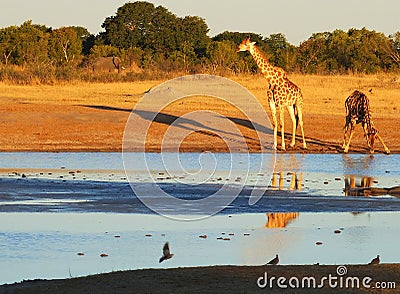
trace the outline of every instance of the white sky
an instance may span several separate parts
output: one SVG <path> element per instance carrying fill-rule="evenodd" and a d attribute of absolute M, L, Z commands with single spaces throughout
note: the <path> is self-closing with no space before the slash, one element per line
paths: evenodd
<path fill-rule="evenodd" d="M 225 31 L 253 32 L 267 36 L 273 33 L 284 33 L 289 42 L 296 45 L 310 37 L 312 33 L 341 29 L 346 31 L 350 28 L 360 28 L 365 27 L 388 35 L 400 31 L 400 0 L 337 0 L 333 1 L 317 0 L 196 0 L 147 0 L 155 4 L 163 6 L 180 17 L 187 15 L 196 15 L 205 19 L 210 29 L 210 37 Z M 92 33 L 97 34 L 101 29 L 101 25 L 106 17 L 114 15 L 117 9 L 128 1 L 116 0 L 11 0 L 0 0 L 0 27 L 19 25 L 23 22 L 30 19 L 35 23 L 42 24 L 55 28 L 63 26 L 75 25 L 85 27 Z"/>

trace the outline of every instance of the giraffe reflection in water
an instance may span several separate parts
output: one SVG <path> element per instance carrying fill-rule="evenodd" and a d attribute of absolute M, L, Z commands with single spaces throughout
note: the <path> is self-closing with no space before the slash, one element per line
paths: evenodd
<path fill-rule="evenodd" d="M 350 176 L 346 176 L 344 182 L 345 180 L 345 189 L 344 187 L 345 196 L 369 196 L 370 194 L 369 190 L 370 191 L 372 187 L 373 183 L 373 179 L 374 178 L 365 176 L 361 177 Z"/>
<path fill-rule="evenodd" d="M 291 222 L 299 216 L 299 212 L 294 212 L 292 213 L 267 213 L 267 221 L 265 225 L 265 228 L 284 228 Z"/>
<path fill-rule="evenodd" d="M 276 158 L 275 166 L 275 170 L 272 177 L 271 184 L 271 190 L 282 190 L 297 191 L 301 191 L 303 186 L 303 173 L 297 171 L 301 168 L 301 164 L 302 157 L 298 158 L 293 154 L 284 155 L 282 154 Z"/>
<path fill-rule="evenodd" d="M 345 189 L 344 187 L 345 196 L 366 196 L 364 197 L 373 196 L 383 196 L 388 195 L 396 197 L 400 197 L 400 186 L 391 187 L 389 188 L 373 187 L 373 183 L 377 183 L 372 177 L 366 176 L 358 177 L 353 175 L 345 176 Z"/>
<path fill-rule="evenodd" d="M 288 187 L 285 184 L 285 177 L 284 172 L 274 172 L 273 175 L 272 179 L 271 188 L 273 190 L 283 190 L 287 189 L 291 191 L 301 191 L 302 189 L 303 173 L 289 172 L 285 174 L 291 178 L 286 178 L 286 182 L 290 183 Z"/>

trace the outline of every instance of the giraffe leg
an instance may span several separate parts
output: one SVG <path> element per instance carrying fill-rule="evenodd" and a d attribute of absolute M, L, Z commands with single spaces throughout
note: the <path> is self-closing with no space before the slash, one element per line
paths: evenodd
<path fill-rule="evenodd" d="M 270 99 L 269 102 L 269 104 L 272 116 L 274 128 L 274 140 L 273 149 L 276 150 L 277 148 L 277 122 L 276 111 L 276 107 L 274 102 L 273 99 Z"/>
<path fill-rule="evenodd" d="M 303 124 L 302 110 L 301 107 L 297 107 L 298 123 L 300 127 L 302 135 L 303 147 L 303 149 L 307 149 L 307 147 L 305 139 Z"/>
<path fill-rule="evenodd" d="M 389 149 L 385 144 L 383 141 L 383 140 L 380 135 L 377 134 L 376 136 L 378 139 L 382 144 L 385 150 L 386 155 L 387 154 L 390 154 L 390 150 Z"/>
<path fill-rule="evenodd" d="M 346 145 L 346 142 L 347 136 L 346 136 L 348 132 L 348 126 L 345 126 L 344 131 L 344 138 L 343 142 L 342 149 L 345 149 Z"/>
<path fill-rule="evenodd" d="M 370 150 L 371 155 L 372 154 L 374 154 L 374 148 L 372 144 L 371 143 L 371 138 L 369 134 L 368 133 L 367 125 L 363 123 L 362 126 L 367 143 L 368 146 Z"/>
<path fill-rule="evenodd" d="M 348 136 L 347 137 L 348 133 L 349 127 L 351 124 L 351 117 L 352 116 L 348 115 L 346 117 L 346 122 L 344 128 L 344 142 L 342 146 L 342 149 L 345 149 L 346 145 L 346 140 Z"/>
<path fill-rule="evenodd" d="M 281 139 L 282 137 L 281 145 L 281 149 L 284 151 L 286 151 L 284 136 L 285 136 L 284 127 L 284 108 L 282 107 L 278 110 L 280 110 L 280 115 L 281 131 Z"/>
<path fill-rule="evenodd" d="M 349 149 L 350 142 L 354 134 L 354 127 L 352 124 L 350 130 L 350 135 L 347 143 L 344 148 L 344 153 L 348 153 L 348 149 Z"/>
<path fill-rule="evenodd" d="M 294 147 L 295 145 L 296 126 L 296 120 L 294 111 L 294 107 L 292 106 L 288 106 L 287 109 L 289 113 L 292 123 L 292 138 L 291 142 L 290 147 Z"/>

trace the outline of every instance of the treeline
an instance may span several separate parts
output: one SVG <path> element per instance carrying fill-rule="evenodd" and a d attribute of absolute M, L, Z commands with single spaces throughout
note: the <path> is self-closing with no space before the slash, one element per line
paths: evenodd
<path fill-rule="evenodd" d="M 127 69 L 123 77 L 127 79 L 150 77 L 156 73 L 182 72 L 231 73 L 256 72 L 257 67 L 248 53 L 236 53 L 237 45 L 249 34 L 273 64 L 291 72 L 326 74 L 347 73 L 369 73 L 398 71 L 400 66 L 400 32 L 387 36 L 382 33 L 365 29 L 351 29 L 347 32 L 340 30 L 314 34 L 307 40 L 296 46 L 289 43 L 283 34 L 273 34 L 267 37 L 252 33 L 225 32 L 213 37 L 208 36 L 209 28 L 204 19 L 194 16 L 178 17 L 162 6 L 156 6 L 151 3 L 139 1 L 132 3 L 127 3 L 118 9 L 115 15 L 105 19 L 102 25 L 104 31 L 95 36 L 84 27 L 65 27 L 54 29 L 27 21 L 19 26 L 12 26 L 0 29 L 0 79 L 26 79 L 27 75 L 40 81 L 52 78 L 63 80 L 78 78 L 92 79 L 91 66 L 96 58 L 103 56 L 119 56 Z M 137 66 L 142 69 L 141 73 L 128 69 Z"/>

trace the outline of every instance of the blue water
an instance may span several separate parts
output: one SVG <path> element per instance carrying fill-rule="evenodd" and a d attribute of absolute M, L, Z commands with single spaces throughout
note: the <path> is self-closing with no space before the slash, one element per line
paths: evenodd
<path fill-rule="evenodd" d="M 274 175 L 259 172 L 260 154 L 236 155 L 234 166 L 230 154 L 181 153 L 179 158 L 165 154 L 145 154 L 149 172 L 144 172 L 142 164 L 129 166 L 131 174 L 129 178 L 134 187 L 150 187 L 155 184 L 168 194 L 188 202 L 179 207 L 163 205 L 164 212 L 178 216 L 173 219 L 158 215 L 143 203 L 132 190 L 124 170 L 123 156 L 119 153 L 28 153 L 0 153 L 0 284 L 17 282 L 26 279 L 42 279 L 65 278 L 121 270 L 226 264 L 247 265 L 261 265 L 278 253 L 282 264 L 365 264 L 379 253 L 383 263 L 400 263 L 400 255 L 396 245 L 399 241 L 400 201 L 396 193 L 389 193 L 400 186 L 400 155 L 364 155 L 278 154 L 275 159 Z M 231 204 L 221 208 L 216 215 L 193 221 L 183 221 L 203 213 L 193 200 L 206 198 L 223 187 L 240 187 L 240 192 Z M 160 265 L 158 261 L 165 241 L 169 241 L 174 258 Z M 362 194 L 366 182 L 371 187 L 389 192 L 378 195 Z M 248 202 L 253 189 L 263 190 L 263 197 L 253 205 Z M 152 193 L 146 196 L 158 203 L 163 203 L 163 195 Z M 199 171 L 212 172 L 204 177 L 198 177 Z M 275 224 L 274 219 L 280 217 L 286 222 Z M 356 188 L 346 192 L 346 187 L 352 183 Z M 244 176 L 239 176 L 242 167 L 246 170 Z M 108 253 L 107 259 L 99 256 L 103 253 Z M 222 241 L 221 237 L 228 237 L 229 241 Z M 198 237 L 207 234 L 206 240 Z M 221 198 L 230 196 L 228 191 Z M 334 234 L 339 228 L 342 233 Z M 77 256 L 80 251 L 85 256 Z M 317 241 L 324 244 L 317 246 Z"/>
<path fill-rule="evenodd" d="M 364 197 L 349 195 L 345 191 L 346 181 L 350 183 L 350 176 L 358 186 L 368 178 L 373 188 L 395 188 L 400 186 L 400 155 L 364 155 L 282 154 L 275 157 L 275 182 L 271 180 L 271 175 L 258 173 L 261 154 L 235 155 L 235 177 L 229 174 L 233 167 L 231 154 L 220 153 L 216 154 L 180 153 L 177 161 L 174 154 L 164 154 L 150 153 L 145 155 L 149 171 L 143 172 L 143 165 L 129 165 L 130 172 L 134 175 L 127 178 L 124 171 L 123 156 L 119 153 L 0 153 L 0 169 L 7 170 L 0 174 L 0 211 L 5 212 L 62 212 L 107 212 L 130 213 L 149 213 L 153 211 L 144 205 L 132 190 L 128 182 L 129 179 L 133 187 L 149 188 L 154 183 L 163 191 L 179 199 L 186 200 L 196 200 L 208 197 L 223 187 L 230 188 L 221 197 L 228 197 L 230 192 L 239 185 L 240 191 L 234 201 L 225 208 L 217 209 L 222 213 L 238 213 L 272 211 L 288 212 L 292 211 L 323 212 L 360 211 L 400 211 L 400 200 L 397 195 L 370 195 Z M 181 207 L 165 205 L 164 209 L 170 213 L 181 214 L 201 214 L 202 210 L 192 201 Z M 249 199 L 255 184 L 264 196 L 253 205 L 249 205 Z M 148 196 L 156 202 L 163 202 L 163 195 L 151 191 Z M 198 170 L 209 172 L 199 182 Z M 173 161 L 173 167 L 168 167 L 168 161 Z M 243 175 L 239 174 L 240 166 L 243 166 Z M 75 173 L 78 169 L 84 172 Z M 182 169 L 175 172 L 181 165 Z"/>
<path fill-rule="evenodd" d="M 400 177 L 400 155 L 396 154 L 390 156 L 379 154 L 375 156 L 360 154 L 278 154 L 276 158 L 278 169 L 281 162 L 285 167 L 293 171 L 306 172 L 340 174 L 353 174 L 367 176 L 375 176 L 386 175 L 388 170 L 394 176 Z M 88 152 L 64 153 L 34 152 L 0 152 L 0 168 L 58 169 L 64 167 L 67 169 L 120 170 L 124 169 L 122 153 L 92 153 Z M 159 170 L 164 169 L 162 157 L 164 156 L 168 157 L 168 153 L 147 153 L 146 158 L 150 169 Z M 213 153 L 217 161 L 219 170 L 225 170 L 231 167 L 231 154 L 227 153 Z M 183 164 L 189 164 L 193 168 L 198 168 L 200 153 L 180 153 L 179 155 Z M 255 168 L 251 164 L 258 161 L 260 154 L 254 153 L 250 153 L 249 157 L 251 169 Z M 235 154 L 245 160 L 247 155 L 239 154 Z"/>

